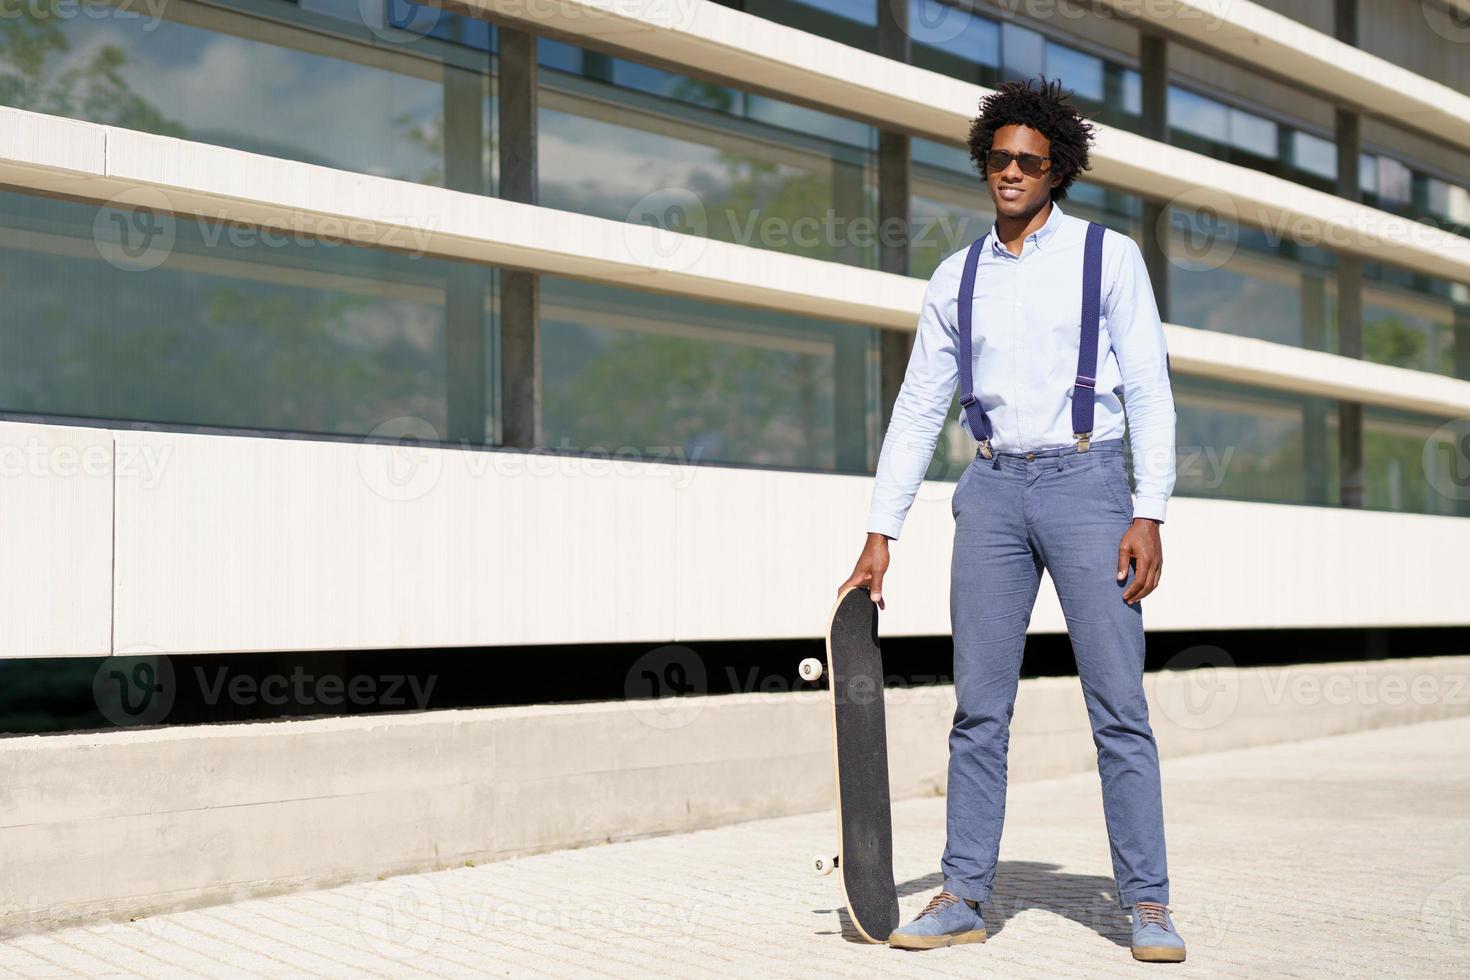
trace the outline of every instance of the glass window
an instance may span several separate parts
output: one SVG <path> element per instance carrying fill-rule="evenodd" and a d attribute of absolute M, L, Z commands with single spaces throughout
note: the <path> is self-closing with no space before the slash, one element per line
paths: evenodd
<path fill-rule="evenodd" d="M 1216 142 L 1224 143 L 1229 141 L 1229 109 L 1221 103 L 1181 88 L 1170 86 L 1168 96 L 1168 114 L 1170 126 Z"/>
<path fill-rule="evenodd" d="M 1337 175 L 1337 150 L 1335 142 L 1300 130 L 1292 132 L 1292 161 L 1296 167 L 1329 180 L 1335 180 Z"/>
<path fill-rule="evenodd" d="M 1463 419 L 1447 422 L 1365 405 L 1363 428 L 1365 503 L 1368 508 L 1404 512 L 1470 516 L 1470 464 L 1463 447 L 1470 444 L 1470 425 Z"/>
<path fill-rule="evenodd" d="M 0 193 L 0 245 L 7 253 L 0 265 L 0 410 L 15 413 L 341 435 L 364 435 L 396 420 L 410 419 L 420 436 L 484 441 L 490 418 L 449 418 L 449 355 L 487 351 L 492 304 L 491 270 L 483 267 L 249 229 L 11 193 Z M 485 378 L 494 377 L 484 353 Z"/>
<path fill-rule="evenodd" d="M 792 0 L 796 3 L 865 24 L 875 25 L 877 20 L 876 7 L 877 0 Z"/>
<path fill-rule="evenodd" d="M 1412 199 L 1412 185 L 1413 173 L 1408 167 L 1396 160 L 1383 156 L 1377 156 L 1377 184 L 1376 191 L 1381 201 L 1408 204 Z"/>
<path fill-rule="evenodd" d="M 870 267 L 876 264 L 877 247 L 875 165 L 873 152 L 749 122 L 566 77 L 543 85 L 539 122 L 539 200 L 542 205 L 623 221 L 633 221 L 730 242 Z M 758 100 L 771 111 L 755 113 L 799 126 L 812 111 L 769 100 Z M 866 138 L 872 131 L 855 123 L 844 123 Z"/>
<path fill-rule="evenodd" d="M 1041 34 L 1010 21 L 1004 21 L 1001 26 L 1003 66 L 1005 80 L 1022 80 L 1035 77 L 1045 69 L 1045 38 Z"/>
<path fill-rule="evenodd" d="M 909 0 L 909 35 L 914 44 L 927 46 L 976 64 L 994 67 L 1000 66 L 1001 28 L 996 21 L 940 0 Z M 900 2 L 900 0 L 883 0 L 883 2 Z"/>
<path fill-rule="evenodd" d="M 877 437 L 877 330 L 837 323 L 625 290 L 587 282 L 543 277 L 542 310 L 545 432 L 549 446 L 642 456 L 871 473 Z"/>
<path fill-rule="evenodd" d="M 1063 86 L 1074 91 L 1077 97 L 1102 103 L 1104 97 L 1104 62 L 1100 58 L 1054 42 L 1048 42 L 1045 49 L 1046 73 L 1061 80 Z"/>
<path fill-rule="evenodd" d="M 437 185 L 444 184 L 446 153 L 462 152 L 479 164 L 476 191 L 488 191 L 491 135 L 487 53 L 466 53 L 431 39 L 373 47 L 307 31 L 296 26 L 182 0 L 159 8 L 164 19 L 37 16 L 23 9 L 0 38 L 0 102 L 10 106 L 343 169 Z M 479 130 L 444 140 L 445 111 L 451 99 L 460 118 L 479 118 Z M 281 16 L 309 20 L 311 16 L 281 3 Z M 453 58 L 452 66 L 424 59 L 425 53 Z M 367 36 L 353 4 L 354 19 Z"/>
<path fill-rule="evenodd" d="M 1230 112 L 1230 141 L 1234 146 L 1263 157 L 1276 158 L 1279 154 L 1277 127 L 1274 122 L 1243 110 L 1232 108 Z"/>
<path fill-rule="evenodd" d="M 1330 400 L 1293 395 L 1177 374 L 1172 383 L 1176 407 L 1176 495 L 1309 504 L 1326 504 L 1338 502 L 1336 402 Z"/>

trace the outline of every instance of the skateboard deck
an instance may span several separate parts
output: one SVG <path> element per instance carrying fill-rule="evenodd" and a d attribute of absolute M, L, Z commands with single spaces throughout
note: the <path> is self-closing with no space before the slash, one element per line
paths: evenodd
<path fill-rule="evenodd" d="M 839 844 L 836 865 L 846 905 L 857 930 L 868 942 L 883 943 L 899 923 L 899 910 L 892 863 L 893 845 L 882 661 L 878 637 L 878 611 L 866 587 L 851 587 L 841 592 L 832 610 L 826 638 L 826 667 L 833 709 L 836 779 L 836 805 L 839 827 Z"/>

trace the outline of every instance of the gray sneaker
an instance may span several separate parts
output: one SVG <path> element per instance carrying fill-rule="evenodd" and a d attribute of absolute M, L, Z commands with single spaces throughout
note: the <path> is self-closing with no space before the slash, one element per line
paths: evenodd
<path fill-rule="evenodd" d="M 968 943 L 984 943 L 987 938 L 985 924 L 977 906 L 973 907 L 953 894 L 941 890 L 913 921 L 896 929 L 888 938 L 889 946 L 906 949 L 930 949 Z"/>
<path fill-rule="evenodd" d="M 1168 908 L 1162 904 L 1151 902 L 1138 902 L 1133 906 L 1132 955 L 1137 960 L 1147 962 L 1184 962 L 1186 953 L 1184 942 L 1175 929 Z"/>

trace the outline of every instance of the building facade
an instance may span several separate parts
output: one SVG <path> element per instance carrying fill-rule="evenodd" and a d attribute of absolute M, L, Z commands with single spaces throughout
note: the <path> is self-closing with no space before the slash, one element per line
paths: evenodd
<path fill-rule="evenodd" d="M 1153 628 L 1463 626 L 1461 555 L 1470 535 L 1470 18 L 1459 2 L 1235 2 L 949 3 L 933 0 L 758 0 L 631 4 L 462 0 L 446 10 L 391 0 L 179 0 L 166 4 L 29 5 L 0 33 L 0 408 L 10 480 L 0 581 L 15 603 L 0 630 L 5 657 L 680 642 L 813 636 L 861 545 L 871 476 L 929 272 L 990 227 L 989 200 L 964 148 L 965 121 L 988 86 L 1013 78 L 1058 77 L 1104 128 L 1091 173 L 1073 188 L 1067 210 L 1134 236 L 1144 248 L 1169 334 L 1178 414 L 1179 478 L 1165 536 L 1170 575 L 1150 603 Z M 939 636 L 947 632 L 948 492 L 973 453 L 954 411 L 896 553 L 886 630 Z M 1054 599 L 1038 608 L 1034 630 L 1062 630 Z"/>

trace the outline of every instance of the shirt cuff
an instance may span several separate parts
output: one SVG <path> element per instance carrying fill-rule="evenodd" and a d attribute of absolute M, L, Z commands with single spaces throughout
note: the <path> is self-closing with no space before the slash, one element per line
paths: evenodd
<path fill-rule="evenodd" d="M 1161 523 L 1165 520 L 1165 516 L 1167 500 L 1161 497 L 1136 497 L 1134 504 L 1134 517 L 1156 520 Z"/>
<path fill-rule="evenodd" d="M 873 514 L 869 518 L 866 530 L 870 533 L 880 533 L 891 539 L 898 539 L 903 520 L 889 516 Z"/>

